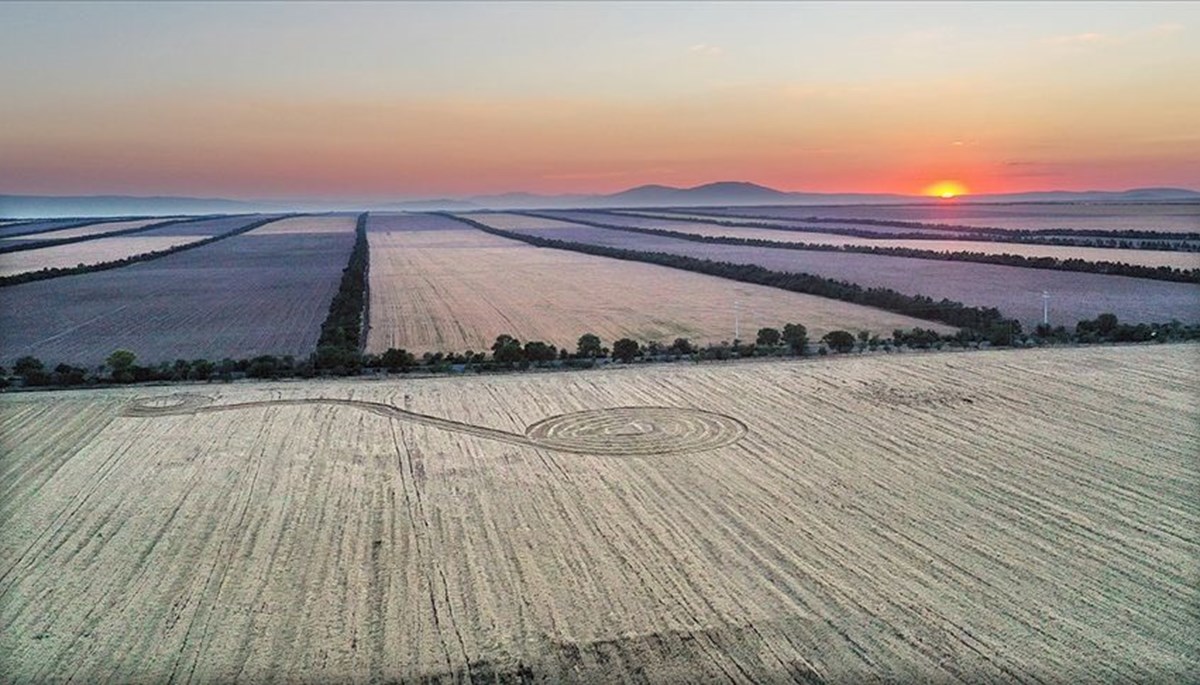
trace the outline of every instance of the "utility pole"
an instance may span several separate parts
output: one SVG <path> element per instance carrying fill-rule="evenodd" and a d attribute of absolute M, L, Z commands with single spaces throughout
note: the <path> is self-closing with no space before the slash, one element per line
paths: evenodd
<path fill-rule="evenodd" d="M 735 313 L 735 332 L 734 339 L 735 341 L 740 340 L 740 302 L 736 299 L 734 303 Z"/>
<path fill-rule="evenodd" d="M 1048 291 L 1042 291 L 1043 311 L 1043 325 L 1048 327 L 1048 305 L 1049 295 Z"/>

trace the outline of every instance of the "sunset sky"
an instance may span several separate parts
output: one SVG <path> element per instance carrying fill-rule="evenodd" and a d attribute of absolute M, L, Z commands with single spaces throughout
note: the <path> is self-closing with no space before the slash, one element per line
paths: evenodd
<path fill-rule="evenodd" d="M 1200 190 L 1200 3 L 637 3 L 104 3 L 5 3 L 0 14 L 0 193 L 181 195 L 256 198 L 398 199 L 508 192 L 611 192 L 648 182 L 684 186 L 739 179 L 797 191 L 924 193 L 938 181 L 957 181 L 970 192 L 1182 186 Z"/>

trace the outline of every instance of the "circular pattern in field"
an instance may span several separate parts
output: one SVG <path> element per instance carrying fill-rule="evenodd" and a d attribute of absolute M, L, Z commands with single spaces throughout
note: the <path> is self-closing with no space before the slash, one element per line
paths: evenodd
<path fill-rule="evenodd" d="M 212 403 L 213 399 L 204 395 L 183 393 L 146 398 L 137 398 L 123 407 L 122 414 L 126 416 L 143 417 L 149 417 L 186 414 L 192 413 Z"/>
<path fill-rule="evenodd" d="M 623 456 L 674 454 L 708 450 L 733 444 L 748 432 L 744 424 L 729 416 L 700 410 L 668 407 L 621 407 L 584 411 L 550 417 L 533 424 L 526 429 L 526 437 L 539 446 L 562 451 L 587 454 Z"/>

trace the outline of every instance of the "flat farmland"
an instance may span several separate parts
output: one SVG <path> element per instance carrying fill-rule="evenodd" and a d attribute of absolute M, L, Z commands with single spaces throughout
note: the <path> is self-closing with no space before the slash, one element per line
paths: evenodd
<path fill-rule="evenodd" d="M 108 220 L 98 219 L 92 222 L 79 218 L 61 218 L 59 219 L 46 219 L 30 221 L 24 220 L 19 220 L 0 226 L 0 238 L 5 238 L 59 230 L 68 227 L 79 225 L 83 223 L 100 224 L 120 223 L 121 219 L 114 219 Z"/>
<path fill-rule="evenodd" d="M 956 240 L 949 236 L 946 240 L 904 239 L 879 239 L 809 232 L 721 226 L 707 223 L 701 218 L 688 222 L 601 213 L 576 213 L 572 215 L 593 221 L 621 226 L 659 229 L 704 236 L 727 237 L 825 245 L 849 245 L 869 247 L 894 247 L 943 252 L 955 252 L 962 251 L 996 255 L 1009 254 L 1036 258 L 1079 259 L 1096 262 L 1104 261 L 1156 267 L 1163 266 L 1182 269 L 1200 269 L 1200 252 L 1084 247 L 984 241 Z"/>
<path fill-rule="evenodd" d="M 14 237 L 0 238 L 0 247 L 45 240 L 55 240 L 103 234 L 118 231 L 137 228 L 170 220 L 170 217 L 156 217 L 156 218 L 109 222 L 103 222 L 76 227 L 47 231 L 42 231 L 32 234 L 19 235 Z"/>
<path fill-rule="evenodd" d="M 185 389 L 126 389 L 0 396 L 0 551 L 0 648 L 7 678 L 17 682 L 444 681 L 854 682 L 1190 682 L 1200 667 L 1200 587 L 1194 582 L 1200 549 L 1198 351 L 1194 344 L 856 358 L 831 363 L 787 362 L 475 378 L 196 386 Z"/>
<path fill-rule="evenodd" d="M 68 276 L 0 288 L 0 309 L 6 324 L 0 331 L 0 362 L 8 366 L 17 357 L 31 354 L 49 363 L 100 364 L 114 348 L 130 348 L 144 362 L 172 361 L 177 358 L 243 358 L 263 354 L 307 356 L 315 347 L 321 326 L 354 243 L 354 216 L 291 217 L 230 238 L 157 259 L 105 271 Z M 259 217 L 221 218 L 224 233 Z M 195 224 L 181 224 L 171 228 L 184 235 L 197 229 Z"/>
<path fill-rule="evenodd" d="M 703 208 L 703 214 L 730 216 L 773 216 L 800 220 L 810 217 L 885 220 L 1022 230 L 1080 229 L 1109 231 L 1140 230 L 1184 233 L 1200 231 L 1200 203 L 1133 203 L 975 204 L 956 202 L 941 202 L 916 205 L 828 205 Z"/>
<path fill-rule="evenodd" d="M 180 222 L 132 235 L 102 237 L 61 245 L 56 245 L 0 255 L 0 276 L 8 276 L 50 268 L 64 268 L 108 262 L 199 241 L 231 231 L 261 218 L 261 216 L 234 216 L 195 221 Z M 26 237 L 32 239 L 51 239 L 67 231 L 55 231 Z M 96 230 L 105 225 L 90 225 L 69 231 Z M 154 220 L 144 223 L 155 223 L 162 220 Z"/>
<path fill-rule="evenodd" d="M 997 307 L 1007 316 L 1015 317 L 1031 328 L 1042 320 L 1042 291 L 1050 292 L 1050 323 L 1073 327 L 1076 322 L 1110 311 L 1126 322 L 1166 322 L 1172 319 L 1193 323 L 1200 320 L 1200 285 L 1106 275 L 1035 269 L 975 263 L 928 260 L 910 258 L 698 243 L 681 239 L 638 234 L 555 221 L 551 227 L 540 220 L 510 214 L 505 216 L 469 215 L 483 223 L 530 235 L 646 252 L 658 251 L 698 258 L 758 265 L 780 272 L 800 272 L 857 283 L 866 287 L 886 287 L 908 295 L 922 294 L 937 300 L 945 298 L 970 305 Z M 555 216 L 570 217 L 570 212 L 554 212 Z"/>
<path fill-rule="evenodd" d="M 580 335 L 592 331 L 609 344 L 622 337 L 669 343 L 679 336 L 699 343 L 734 339 L 735 320 L 740 320 L 742 338 L 752 339 L 760 326 L 779 327 L 790 321 L 802 323 L 816 336 L 837 328 L 888 333 L 896 328 L 930 327 L 928 322 L 856 305 L 652 265 L 620 261 L 566 251 L 535 248 L 524 243 L 493 236 L 453 220 L 432 215 L 394 216 L 371 214 L 368 226 L 371 262 L 368 351 L 379 353 L 393 346 L 417 352 L 487 350 L 498 335 L 507 333 L 523 340 L 540 340 L 573 350 Z"/>

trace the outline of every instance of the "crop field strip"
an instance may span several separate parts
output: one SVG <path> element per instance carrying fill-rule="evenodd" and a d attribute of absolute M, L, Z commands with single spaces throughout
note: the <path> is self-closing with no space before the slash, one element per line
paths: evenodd
<path fill-rule="evenodd" d="M 141 228 L 166 221 L 179 221 L 172 217 L 155 217 L 153 218 L 136 218 L 136 220 L 93 223 L 74 228 L 64 228 L 31 234 L 19 235 L 14 238 L 8 238 L 0 239 L 0 248 L 16 245 L 36 244 L 41 241 L 80 238 L 87 236 L 103 235 L 133 228 Z"/>
<path fill-rule="evenodd" d="M 558 219 L 540 219 L 505 213 L 463 214 L 485 224 L 528 235 L 643 252 L 659 252 L 732 263 L 753 264 L 778 272 L 805 273 L 847 281 L 867 287 L 885 287 L 904 293 L 963 302 L 969 305 L 999 308 L 1005 315 L 1017 318 L 1030 328 L 1042 320 L 1042 291 L 1050 292 L 1050 324 L 1073 326 L 1078 320 L 1094 318 L 1101 313 L 1112 312 L 1125 322 L 1165 322 L 1174 319 L 1193 323 L 1200 319 L 1200 286 L 1119 276 L 1032 269 L 997 265 L 929 260 L 887 256 L 708 244 L 586 226 L 569 222 L 573 212 L 556 210 L 541 213 Z"/>
<path fill-rule="evenodd" d="M 514 240 L 492 236 L 448 218 L 430 215 L 370 215 L 368 226 L 371 256 L 368 352 L 380 353 L 393 346 L 415 352 L 487 350 L 499 334 L 511 334 L 523 340 L 540 340 L 573 350 L 579 336 L 592 331 L 609 344 L 621 337 L 670 344 L 677 336 L 703 343 L 734 339 L 735 318 L 740 317 L 743 338 L 752 338 L 760 326 L 780 327 L 790 321 L 802 323 L 818 336 L 841 326 L 885 332 L 917 326 L 951 331 L 928 322 L 856 305 L 652 265 L 632 263 L 558 250 L 539 249 Z"/>
<path fill-rule="evenodd" d="M 150 218 L 148 217 L 118 217 L 103 219 L 74 217 L 70 218 L 42 219 L 23 221 L 17 221 L 0 227 L 0 239 L 34 235 L 54 231 L 97 224 L 114 223 L 135 219 Z"/>
<path fill-rule="evenodd" d="M 777 228 L 801 232 L 824 233 L 864 239 L 947 240 L 1011 243 L 1073 247 L 1098 247 L 1112 249 L 1139 249 L 1170 251 L 1200 251 L 1200 230 L 1192 231 L 1177 230 L 1169 231 L 1123 229 L 1028 229 L 918 223 L 877 219 L 840 219 L 825 217 L 794 218 L 708 213 L 708 208 L 696 208 L 692 211 L 677 209 L 639 210 L 635 209 L 611 210 L 585 210 L 601 214 L 669 220 L 714 223 L 736 228 Z"/>
<path fill-rule="evenodd" d="M 0 288 L 0 309 L 7 323 L 0 331 L 0 364 L 9 365 L 20 356 L 31 354 L 46 362 L 97 365 L 116 348 L 132 349 L 144 363 L 201 358 L 246 358 L 262 354 L 307 356 L 315 347 L 320 328 L 354 240 L 354 216 L 318 216 L 281 219 L 236 236 L 152 260 L 104 271 L 72 275 Z M 247 225 L 258 216 L 237 219 Z M 170 227 L 182 233 L 185 225 Z"/>
<path fill-rule="evenodd" d="M 1011 230 L 1051 230 L 1156 231 L 1174 233 L 1200 233 L 1200 203 L 1041 204 L 1037 203 L 998 204 L 939 203 L 919 205 L 804 205 L 688 208 L 654 208 L 655 212 L 702 213 L 706 215 L 751 218 L 775 218 L 787 220 L 806 220 L 815 217 L 852 223 L 856 219 L 908 222 L 923 224 Z"/>
<path fill-rule="evenodd" d="M 360 383 L 317 382 L 199 388 L 206 397 L 182 402 L 163 388 L 52 393 L 0 398 L 0 510 L 1 515 L 0 642 L 8 676 L 18 681 L 317 681 L 457 679 L 876 682 L 1185 682 L 1200 666 L 1199 589 L 1195 583 L 1200 408 L 1194 388 L 1200 357 L 1194 344 L 862 358 L 833 363 L 767 363 L 611 372 Z M 739 439 L 707 450 L 634 456 L 564 452 L 549 446 L 512 443 L 356 408 L 354 402 L 373 402 L 492 431 L 519 434 L 551 417 L 629 406 L 674 407 L 726 415 L 747 428 Z M 617 415 L 597 432 L 618 447 L 659 426 L 657 417 Z"/>
<path fill-rule="evenodd" d="M 597 216 L 586 212 L 574 211 L 571 215 L 571 222 L 595 227 L 681 239 L 704 243 L 826 252 L 838 252 L 932 260 L 1004 265 L 1029 269 L 1042 269 L 1124 276 L 1154 280 L 1200 284 L 1200 269 L 1179 269 L 1164 266 L 1152 267 L 1109 261 L 1091 262 L 1076 258 L 1060 259 L 1048 257 L 1028 257 L 1000 252 L 991 254 L 977 251 L 940 251 L 923 248 L 849 245 L 829 245 L 801 242 L 773 240 L 769 238 L 746 238 L 727 235 L 712 236 L 664 228 L 637 226 L 643 219 L 618 216 L 617 223 L 602 221 L 604 215 Z M 538 218 L 555 216 L 535 211 L 517 211 L 512 213 Z"/>
<path fill-rule="evenodd" d="M 155 217 L 157 218 L 123 221 L 95 223 L 77 227 L 27 234 L 9 238 L 0 238 L 0 250 L 10 250 L 14 247 L 27 248 L 47 242 L 85 238 L 92 238 L 113 233 L 135 230 L 170 221 L 188 220 L 175 217 Z"/>
<path fill-rule="evenodd" d="M 110 262 L 197 242 L 219 236 L 262 217 L 252 216 L 232 216 L 200 220 L 168 221 L 163 226 L 139 231 L 133 234 L 108 237 L 99 236 L 91 239 L 15 252 L 0 254 L 0 277 L 9 276 L 48 269 L 57 269 Z"/>
<path fill-rule="evenodd" d="M 794 230 L 785 226 L 778 228 L 761 228 L 721 226 L 712 222 L 722 220 L 718 217 L 689 216 L 686 220 L 652 218 L 648 216 L 605 212 L 576 214 L 597 222 L 631 227 L 673 231 L 712 237 L 730 237 L 802 244 L 833 245 L 849 245 L 863 247 L 894 247 L 941 252 L 969 252 L 995 255 L 1010 254 L 1034 258 L 1047 257 L 1063 260 L 1078 259 L 1096 262 L 1116 262 L 1151 267 L 1168 267 L 1178 269 L 1200 269 L 1200 251 L 1157 250 L 1035 244 L 1018 242 L 959 240 L 953 233 L 941 240 L 873 238 Z"/>

